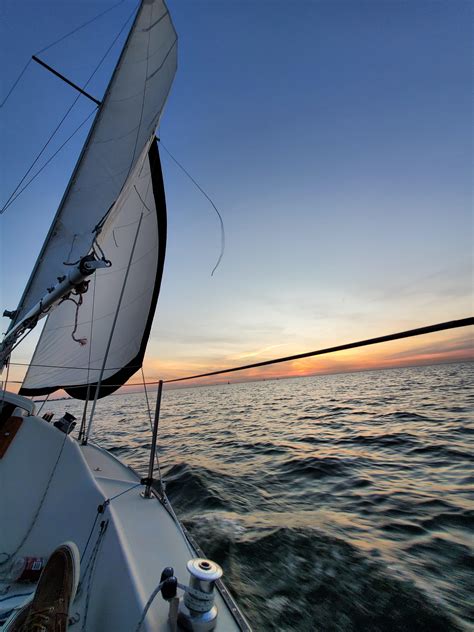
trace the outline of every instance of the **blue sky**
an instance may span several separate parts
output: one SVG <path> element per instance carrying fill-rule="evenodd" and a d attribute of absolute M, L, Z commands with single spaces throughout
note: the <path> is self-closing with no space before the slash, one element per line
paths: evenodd
<path fill-rule="evenodd" d="M 168 2 L 179 37 L 179 69 L 159 132 L 164 143 L 214 200 L 223 215 L 226 231 L 226 254 L 214 277 L 210 277 L 220 246 L 219 224 L 211 207 L 166 155 L 162 155 L 169 214 L 169 238 L 164 280 L 149 351 L 149 372 L 169 373 L 234 364 L 244 357 L 258 360 L 470 315 L 472 271 L 472 4 L 456 0 L 429 2 L 416 1 L 208 2 Z M 2 217 L 1 309 L 15 307 L 60 199 L 85 134 L 86 127 Z M 32 63 L 7 104 L 1 110 L 2 200 L 8 195 L 75 96 L 72 90 Z M 108 2 L 2 2 L 2 96 L 30 55 L 113 4 Z M 79 84 L 86 79 L 135 6 L 127 0 L 100 20 L 40 56 Z M 81 100 L 58 140 L 66 138 L 91 110 L 91 103 Z M 88 89 L 100 98 L 113 64 L 113 55 Z M 27 359 L 31 342 L 18 355 Z"/>

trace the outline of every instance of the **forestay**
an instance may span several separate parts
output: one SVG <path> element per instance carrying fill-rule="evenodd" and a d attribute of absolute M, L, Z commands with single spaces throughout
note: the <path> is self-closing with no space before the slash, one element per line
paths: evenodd
<path fill-rule="evenodd" d="M 86 386 L 97 382 L 105 356 L 120 298 L 121 304 L 102 380 L 110 389 L 101 389 L 100 397 L 117 388 L 140 367 L 158 294 L 164 258 L 166 227 L 166 214 L 160 164 L 154 134 L 175 74 L 177 59 L 177 37 L 168 12 L 162 0 L 143 0 L 102 103 L 22 299 L 13 326 L 41 298 L 58 277 L 69 272 L 67 264 L 76 261 L 99 246 L 113 265 L 95 273 L 79 307 L 69 300 L 63 302 L 49 314 L 21 392 L 25 394 L 45 394 L 63 386 L 75 397 L 93 396 L 94 392 Z M 128 266 L 129 275 L 122 299 L 121 294 Z"/>

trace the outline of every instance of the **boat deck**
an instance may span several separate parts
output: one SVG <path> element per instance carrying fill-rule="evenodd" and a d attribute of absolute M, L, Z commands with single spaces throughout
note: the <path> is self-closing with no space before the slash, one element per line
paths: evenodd
<path fill-rule="evenodd" d="M 188 584 L 187 560 L 198 556 L 171 515 L 157 498 L 144 499 L 138 475 L 105 450 L 92 444 L 83 446 L 39 417 L 28 416 L 23 418 L 20 428 L 0 462 L 0 493 L 2 499 L 0 517 L 0 550 L 11 553 L 21 544 L 18 555 L 47 558 L 58 545 L 70 539 L 78 545 L 81 556 L 81 580 L 78 594 L 70 610 L 71 620 L 70 629 L 104 632 L 131 632 L 135 630 L 151 593 L 159 583 L 162 570 L 171 565 L 180 583 Z M 149 610 L 141 630 L 168 630 L 168 604 L 158 594 Z M 220 594 L 215 595 L 219 613 L 216 630 L 240 630 L 239 626 Z M 21 600 L 34 587 L 30 584 L 15 584 L 0 597 L 0 610 L 16 607 L 15 594 L 22 594 Z"/>

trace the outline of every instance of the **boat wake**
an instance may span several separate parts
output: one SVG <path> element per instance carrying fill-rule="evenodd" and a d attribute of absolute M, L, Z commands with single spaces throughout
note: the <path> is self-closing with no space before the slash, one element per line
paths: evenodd
<path fill-rule="evenodd" d="M 209 555 L 223 566 L 229 586 L 247 612 L 256 629 L 282 631 L 290 630 L 361 631 L 403 631 L 415 629 L 420 632 L 453 632 L 461 629 L 445 612 L 434 596 L 429 596 L 409 580 L 398 577 L 396 569 L 392 572 L 377 560 L 363 554 L 354 547 L 340 539 L 328 536 L 318 530 L 286 527 L 252 529 L 250 533 L 238 520 L 214 516 L 188 522 L 187 526 Z"/>

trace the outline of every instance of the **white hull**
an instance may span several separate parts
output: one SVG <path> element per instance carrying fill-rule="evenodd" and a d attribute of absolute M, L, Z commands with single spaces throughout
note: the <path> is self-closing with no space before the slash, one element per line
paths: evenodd
<path fill-rule="evenodd" d="M 171 565 L 180 583 L 188 584 L 187 560 L 198 555 L 171 514 L 155 496 L 145 500 L 138 475 L 106 451 L 95 445 L 83 446 L 38 416 L 26 416 L 0 462 L 0 552 L 13 553 L 28 533 L 18 555 L 47 558 L 58 545 L 67 540 L 75 541 L 81 554 L 81 581 L 78 594 L 70 610 L 71 620 L 70 629 L 91 632 L 132 632 L 136 629 L 150 595 L 159 583 L 162 570 Z M 150 631 L 169 630 L 168 604 L 157 594 L 140 629 Z M 239 618 L 232 604 L 227 605 L 221 594 L 216 594 L 216 604 L 219 612 L 216 630 L 241 630 L 231 611 Z M 9 598 L 18 593 L 24 594 L 35 589 L 32 584 L 15 584 L 0 596 L 0 613 L 14 606 L 15 602 Z M 0 585 L 0 593 L 7 588 Z"/>

